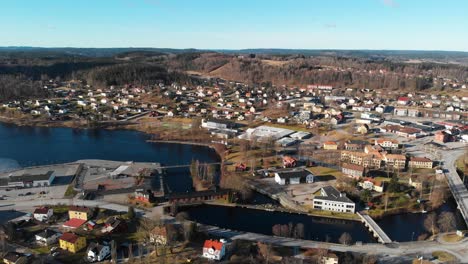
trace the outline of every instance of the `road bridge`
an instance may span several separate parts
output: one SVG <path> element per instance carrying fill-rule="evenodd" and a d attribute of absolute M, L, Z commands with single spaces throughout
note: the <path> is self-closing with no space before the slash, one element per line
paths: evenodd
<path fill-rule="evenodd" d="M 388 236 L 380 227 L 369 215 L 365 213 L 357 212 L 365 226 L 371 231 L 378 240 L 380 243 L 387 244 L 392 243 L 392 241 Z"/>

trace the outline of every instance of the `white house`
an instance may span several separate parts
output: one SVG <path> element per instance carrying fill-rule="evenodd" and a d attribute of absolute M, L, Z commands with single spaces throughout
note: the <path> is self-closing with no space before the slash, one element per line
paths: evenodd
<path fill-rule="evenodd" d="M 89 246 L 87 250 L 87 257 L 90 262 L 99 262 L 105 260 L 109 255 L 110 257 L 110 246 L 106 244 L 101 244 L 92 242 Z"/>
<path fill-rule="evenodd" d="M 39 242 L 46 245 L 50 245 L 56 243 L 58 239 L 62 234 L 58 232 L 49 229 L 45 229 L 45 230 L 35 235 L 35 239 Z"/>
<path fill-rule="evenodd" d="M 220 260 L 225 256 L 226 252 L 226 244 L 225 240 L 221 239 L 220 241 L 209 239 L 211 240 L 206 240 L 203 247 L 203 257 L 209 259 L 216 260 Z"/>
<path fill-rule="evenodd" d="M 36 208 L 33 214 L 34 219 L 35 219 L 42 222 L 47 221 L 53 214 L 53 209 L 51 208 L 46 207 Z"/>
<path fill-rule="evenodd" d="M 340 193 L 338 190 L 331 186 L 326 186 L 320 189 L 321 195 L 319 196 L 315 196 L 313 200 L 313 208 L 316 209 L 331 211 L 342 212 L 355 213 L 355 203 L 347 197 L 345 193 Z"/>
<path fill-rule="evenodd" d="M 295 184 L 299 184 L 302 182 L 309 183 L 313 183 L 314 181 L 314 176 L 310 171 L 302 169 L 303 170 L 294 170 L 278 172 L 275 173 L 275 182 L 279 184 L 280 185 Z"/>

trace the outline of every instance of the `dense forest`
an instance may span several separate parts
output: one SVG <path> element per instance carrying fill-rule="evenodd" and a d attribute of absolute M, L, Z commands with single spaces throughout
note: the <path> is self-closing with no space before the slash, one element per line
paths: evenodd
<path fill-rule="evenodd" d="M 49 49 L 37 48 L 0 48 L 0 101 L 48 94 L 42 88 L 48 80 L 63 80 L 80 79 L 96 87 L 127 84 L 148 85 L 164 82 L 190 83 L 195 80 L 188 75 L 195 73 L 205 76 L 215 77 L 252 84 L 270 83 L 276 85 L 289 85 L 302 86 L 310 84 L 328 84 L 337 87 L 354 87 L 378 89 L 421 90 L 432 88 L 440 88 L 434 80 L 446 78 L 462 83 L 468 82 L 468 67 L 458 63 L 427 62 L 432 60 L 459 61 L 468 60 L 468 53 L 458 52 L 447 52 L 373 51 L 318 51 L 296 50 L 272 50 L 214 51 L 159 49 L 88 49 L 66 48 Z M 401 61 L 415 59 L 420 61 L 411 63 Z"/>

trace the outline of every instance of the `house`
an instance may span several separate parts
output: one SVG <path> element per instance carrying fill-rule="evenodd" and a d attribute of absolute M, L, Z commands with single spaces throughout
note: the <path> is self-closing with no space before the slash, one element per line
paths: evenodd
<path fill-rule="evenodd" d="M 402 105 L 408 105 L 411 101 L 412 100 L 408 97 L 399 97 L 397 101 L 397 104 Z"/>
<path fill-rule="evenodd" d="M 434 139 L 436 142 L 445 143 L 450 141 L 450 135 L 444 131 L 439 131 L 435 133 L 434 138 Z"/>
<path fill-rule="evenodd" d="M 81 206 L 70 206 L 69 209 L 69 219 L 75 219 L 88 220 L 91 216 L 91 212 L 90 208 Z"/>
<path fill-rule="evenodd" d="M 422 190 L 423 184 L 423 182 L 419 180 L 415 177 L 410 177 L 409 180 L 409 185 L 413 187 L 418 190 Z"/>
<path fill-rule="evenodd" d="M 330 141 L 328 141 L 323 143 L 323 149 L 326 150 L 337 150 L 338 148 L 338 144 L 336 142 Z"/>
<path fill-rule="evenodd" d="M 358 183 L 359 186 L 366 190 L 369 190 L 381 193 L 384 191 L 384 182 L 380 181 L 377 181 L 371 178 L 365 178 L 364 180 Z"/>
<path fill-rule="evenodd" d="M 333 253 L 328 253 L 326 256 L 322 256 L 321 262 L 319 263 L 324 264 L 337 264 L 339 263 L 339 259 L 337 255 Z"/>
<path fill-rule="evenodd" d="M 103 244 L 92 242 L 87 249 L 87 253 L 86 255 L 89 262 L 100 262 L 104 260 L 108 257 L 109 257 L 111 253 L 110 250 L 110 246 L 107 244 Z"/>
<path fill-rule="evenodd" d="M 135 199 L 137 200 L 145 203 L 149 203 L 153 201 L 154 200 L 154 196 L 152 191 L 150 190 L 140 189 L 136 189 L 134 195 L 135 193 Z"/>
<path fill-rule="evenodd" d="M 203 251 L 203 257 L 209 259 L 216 260 L 220 260 L 225 256 L 226 252 L 226 248 L 225 241 L 222 239 L 218 241 L 217 240 L 213 240 L 209 239 L 211 240 L 207 240 L 204 242 Z"/>
<path fill-rule="evenodd" d="M 384 156 L 384 160 L 387 166 L 396 169 L 404 169 L 406 166 L 406 156 L 398 154 L 387 154 Z"/>
<path fill-rule="evenodd" d="M 411 157 L 409 163 L 409 168 L 425 168 L 432 169 L 433 165 L 433 161 L 431 159 L 424 157 Z"/>
<path fill-rule="evenodd" d="M 106 233 L 123 232 L 127 230 L 127 224 L 124 220 L 114 216 L 107 219 L 102 230 L 101 231 L 102 233 Z"/>
<path fill-rule="evenodd" d="M 78 228 L 84 224 L 85 224 L 87 220 L 79 219 L 75 218 L 71 218 L 73 219 L 70 219 L 64 223 L 63 224 L 62 226 L 66 228 L 74 229 Z"/>
<path fill-rule="evenodd" d="M 59 247 L 64 250 L 68 251 L 72 253 L 76 253 L 80 251 L 82 249 L 86 247 L 86 238 L 77 235 L 72 233 L 64 233 L 59 239 Z"/>
<path fill-rule="evenodd" d="M 398 141 L 399 140 L 384 138 L 378 138 L 380 139 L 375 139 L 375 145 L 376 145 L 380 146 L 385 149 L 390 149 L 395 150 L 393 149 L 398 149 L 400 145 Z"/>
<path fill-rule="evenodd" d="M 397 116 L 408 116 L 408 109 L 404 108 L 395 108 L 394 111 L 394 115 Z"/>
<path fill-rule="evenodd" d="M 46 245 L 50 245 L 56 243 L 58 239 L 61 235 L 61 233 L 54 231 L 50 229 L 45 229 L 45 230 L 35 235 L 35 239 L 39 242 Z"/>
<path fill-rule="evenodd" d="M 354 213 L 355 211 L 355 203 L 347 197 L 345 193 L 340 192 L 332 186 L 326 186 L 320 189 L 320 196 L 315 196 L 313 199 L 313 208 L 316 209 L 331 211 L 341 212 Z"/>
<path fill-rule="evenodd" d="M 209 129 L 224 130 L 228 130 L 235 129 L 237 124 L 228 120 L 216 119 L 211 118 L 213 119 L 203 119 L 201 125 L 204 128 Z"/>
<path fill-rule="evenodd" d="M 156 226 L 151 232 L 150 237 L 150 241 L 154 243 L 156 243 L 160 245 L 166 245 L 167 243 L 167 234 L 168 234 L 166 226 L 162 225 L 164 226 Z"/>
<path fill-rule="evenodd" d="M 288 171 L 276 172 L 275 175 L 275 182 L 279 184 L 279 185 L 296 184 L 300 184 L 301 182 L 312 183 L 314 182 L 314 176 L 310 171 L 303 169 L 301 170 L 296 170 Z"/>
<path fill-rule="evenodd" d="M 342 163 L 342 173 L 347 176 L 354 178 L 359 178 L 363 176 L 364 174 L 365 168 L 362 166 L 355 164 Z"/>
<path fill-rule="evenodd" d="M 294 167 L 296 166 L 297 162 L 298 161 L 294 158 L 289 156 L 284 156 L 283 159 L 283 167 L 287 168 Z"/>
<path fill-rule="evenodd" d="M 42 208 L 37 208 L 33 213 L 33 217 L 38 221 L 43 222 L 47 221 L 53 214 L 53 210 L 52 208 L 44 207 L 40 207 Z"/>
<path fill-rule="evenodd" d="M 6 264 L 24 264 L 28 263 L 28 261 L 27 256 L 21 253 L 15 252 L 9 251 L 11 252 L 7 252 L 3 257 L 3 262 Z"/>
<path fill-rule="evenodd" d="M 350 150 L 354 151 L 359 150 L 363 150 L 364 148 L 368 143 L 367 141 L 355 140 L 347 140 L 349 141 L 345 142 L 344 146 L 346 150 Z"/>

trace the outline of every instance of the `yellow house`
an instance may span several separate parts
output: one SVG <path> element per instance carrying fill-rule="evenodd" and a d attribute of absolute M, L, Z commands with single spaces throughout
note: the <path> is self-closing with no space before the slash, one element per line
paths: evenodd
<path fill-rule="evenodd" d="M 72 233 L 64 233 L 59 239 L 59 247 L 64 250 L 66 250 L 72 253 L 75 253 L 86 247 L 86 239 L 87 238 L 78 236 Z"/>
<path fill-rule="evenodd" d="M 336 142 L 328 141 L 323 143 L 323 149 L 326 150 L 337 150 L 338 148 L 338 144 Z"/>
<path fill-rule="evenodd" d="M 90 209 L 87 207 L 76 206 L 72 206 L 70 207 L 69 208 L 69 219 L 75 219 L 88 220 L 90 217 Z"/>

